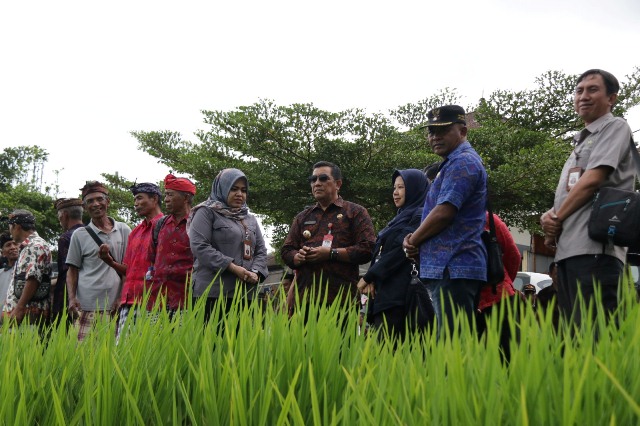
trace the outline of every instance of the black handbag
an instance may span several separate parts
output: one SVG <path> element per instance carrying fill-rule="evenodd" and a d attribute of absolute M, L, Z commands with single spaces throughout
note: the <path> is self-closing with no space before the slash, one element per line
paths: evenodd
<path fill-rule="evenodd" d="M 489 223 L 489 231 L 482 231 L 482 239 L 485 245 L 487 252 L 487 285 L 491 285 L 493 288 L 493 293 L 497 295 L 497 284 L 504 280 L 504 267 L 502 259 L 502 250 L 497 238 L 493 214 L 489 200 L 487 198 L 487 207 Z"/>
<path fill-rule="evenodd" d="M 416 264 L 412 262 L 411 278 L 407 290 L 405 301 L 405 310 L 407 318 L 407 322 L 408 330 L 424 330 L 428 325 L 433 323 L 435 316 L 435 311 L 429 294 L 426 285 L 420 280 Z"/>
<path fill-rule="evenodd" d="M 49 297 L 50 290 L 51 286 L 50 275 L 43 275 L 40 284 L 31 299 L 31 301 L 38 301 L 43 300 Z M 26 274 L 24 273 L 14 275 L 14 294 L 17 299 L 20 299 L 26 284 Z"/>
<path fill-rule="evenodd" d="M 599 190 L 594 199 L 588 225 L 588 234 L 590 238 L 604 244 L 611 243 L 618 246 L 626 247 L 638 245 L 640 238 L 640 193 L 635 191 L 623 190 L 611 187 L 604 187 Z M 636 168 L 636 173 L 640 177 L 640 156 L 631 137 L 630 142 L 632 154 Z"/>

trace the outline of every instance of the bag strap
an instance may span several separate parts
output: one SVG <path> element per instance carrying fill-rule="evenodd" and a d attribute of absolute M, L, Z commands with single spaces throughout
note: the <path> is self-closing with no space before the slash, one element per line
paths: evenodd
<path fill-rule="evenodd" d="M 152 249 L 150 257 L 151 263 L 154 264 L 156 258 L 159 234 L 167 219 L 169 215 L 165 215 L 159 219 L 155 224 L 154 228 L 152 232 Z"/>
<path fill-rule="evenodd" d="M 90 226 L 91 225 L 86 225 L 84 228 L 89 234 L 99 247 L 104 243 L 98 236 L 95 232 Z"/>
<path fill-rule="evenodd" d="M 486 209 L 488 213 L 489 223 L 489 231 L 491 238 L 491 240 L 497 239 L 497 235 L 496 232 L 494 219 L 490 201 L 489 199 L 488 190 L 487 193 Z"/>
<path fill-rule="evenodd" d="M 99 249 L 102 244 L 105 244 L 98 236 L 95 232 L 90 226 L 91 225 L 85 225 L 85 229 L 96 243 Z M 109 254 L 110 254 L 114 261 L 116 261 L 116 259 L 111 250 L 109 250 Z"/>
<path fill-rule="evenodd" d="M 489 226 L 489 233 L 492 241 L 497 241 L 497 237 L 495 225 L 492 208 L 491 206 L 490 195 L 488 180 L 488 176 L 487 175 L 486 190 L 486 211 L 488 212 Z"/>
<path fill-rule="evenodd" d="M 157 248 L 159 234 L 163 226 L 166 221 L 168 216 L 166 215 L 165 215 L 158 220 L 155 225 L 152 236 L 152 240 L 154 249 Z"/>
<path fill-rule="evenodd" d="M 488 178 L 487 179 L 487 186 L 486 211 L 488 212 L 489 230 L 489 239 L 491 243 L 495 244 L 499 244 L 497 239 L 497 235 L 495 225 L 490 199 L 489 193 Z M 492 291 L 495 296 L 497 293 L 497 283 L 492 285 Z M 476 302 L 476 307 L 478 304 Z"/>

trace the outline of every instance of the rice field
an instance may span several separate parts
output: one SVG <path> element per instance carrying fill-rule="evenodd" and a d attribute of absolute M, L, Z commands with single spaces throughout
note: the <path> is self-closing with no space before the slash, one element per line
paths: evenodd
<path fill-rule="evenodd" d="M 378 338 L 375 331 L 358 336 L 358 312 L 310 305 L 306 324 L 303 311 L 290 317 L 276 309 L 262 309 L 259 303 L 243 304 L 240 300 L 226 317 L 216 310 L 207 325 L 203 325 L 203 308 L 200 303 L 173 320 L 162 312 L 156 323 L 143 316 L 134 323 L 116 346 L 113 321 L 102 321 L 86 341 L 78 345 L 75 330 L 61 326 L 52 330 L 48 339 L 41 339 L 37 329 L 28 325 L 12 330 L 5 323 L 0 330 L 0 423 L 8 425 L 183 425 L 401 425 L 435 424 L 440 425 L 575 425 L 628 425 L 640 423 L 640 387 L 638 360 L 640 353 L 640 311 L 633 288 L 626 286 L 624 301 L 616 317 L 617 326 L 608 325 L 603 314 L 595 311 L 596 320 L 575 331 L 563 324 L 557 332 L 552 327 L 550 314 L 544 315 L 525 306 L 519 322 L 511 325 L 520 335 L 520 341 L 512 343 L 510 364 L 504 365 L 498 351 L 498 317 L 491 322 L 489 332 L 479 341 L 462 320 L 460 333 L 438 340 L 433 332 L 412 336 L 397 344 Z M 500 314 L 515 315 L 511 307 Z"/>

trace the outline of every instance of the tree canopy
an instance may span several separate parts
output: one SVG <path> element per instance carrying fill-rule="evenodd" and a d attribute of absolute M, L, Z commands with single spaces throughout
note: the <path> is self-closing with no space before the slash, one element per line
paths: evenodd
<path fill-rule="evenodd" d="M 62 232 L 54 205 L 58 188 L 43 185 L 43 177 L 48 157 L 47 151 L 37 146 L 18 146 L 6 148 L 0 154 L 0 216 L 4 216 L 19 208 L 26 209 L 32 212 L 36 218 L 36 227 L 38 234 L 53 246 Z M 122 177 L 117 173 L 113 174 L 102 173 L 104 181 L 110 189 L 111 208 L 110 215 L 127 223 L 131 226 L 139 220 L 133 209 L 132 194 L 127 190 L 133 183 Z M 7 232 L 7 223 L 0 223 L 0 232 Z M 89 218 L 85 214 L 84 223 L 88 222 Z"/>
<path fill-rule="evenodd" d="M 346 199 L 363 205 L 368 209 L 378 230 L 395 214 L 391 199 L 391 175 L 395 169 L 424 167 L 441 159 L 432 153 L 419 126 L 424 123 L 430 109 L 444 104 L 461 103 L 462 98 L 455 89 L 445 89 L 429 97 L 392 109 L 384 113 L 370 113 L 358 108 L 335 112 L 323 110 L 310 103 L 281 106 L 270 100 L 263 100 L 227 111 L 202 111 L 205 128 L 195 133 L 195 141 L 186 140 L 180 133 L 168 130 L 131 132 L 139 143 L 139 147 L 179 174 L 192 176 L 198 187 L 196 202 L 209 196 L 212 179 L 223 167 L 241 168 L 249 178 L 249 205 L 274 231 L 275 245 L 284 237 L 295 214 L 313 202 L 307 179 L 315 162 L 325 160 L 338 164 L 343 171 L 344 179 L 341 195 Z M 534 232 L 539 231 L 538 216 L 552 204 L 555 187 L 562 165 L 571 150 L 570 136 L 583 125 L 573 110 L 573 92 L 577 76 L 549 70 L 537 78 L 532 88 L 520 91 L 498 90 L 470 105 L 462 105 L 470 112 L 469 139 L 487 167 L 493 209 L 510 225 Z M 42 173 L 49 154 L 38 146 L 6 148 L 0 155 L 0 214 L 21 207 L 34 211 L 40 224 L 39 233 L 52 242 L 60 231 L 53 206 L 53 188 L 42 188 Z M 132 207 L 132 198 L 128 188 L 134 183 L 115 172 L 101 174 L 111 191 L 111 215 L 132 225 L 139 221 Z M 621 83 L 621 89 L 613 112 L 620 117 L 640 103 L 640 68 L 636 67 Z"/>
<path fill-rule="evenodd" d="M 4 216 L 19 208 L 26 209 L 32 212 L 36 218 L 38 234 L 52 244 L 60 227 L 59 225 L 56 212 L 53 207 L 52 187 L 43 187 L 42 181 L 45 165 L 49 154 L 43 149 L 37 146 L 19 146 L 6 148 L 0 153 L 0 216 Z M 2 232 L 7 231 L 7 224 L 3 222 L 0 226 Z"/>
<path fill-rule="evenodd" d="M 250 180 L 249 204 L 253 211 L 263 216 L 266 223 L 275 227 L 277 240 L 283 236 L 296 213 L 313 202 L 306 179 L 315 161 L 326 160 L 339 164 L 345 177 L 341 194 L 344 198 L 366 206 L 379 230 L 394 214 L 391 201 L 391 176 L 395 168 L 421 168 L 440 159 L 430 151 L 422 132 L 415 128 L 425 121 L 428 110 L 442 104 L 460 103 L 461 96 L 454 90 L 446 89 L 430 97 L 390 110 L 387 114 L 366 112 L 357 108 L 336 112 L 322 110 L 311 104 L 276 105 L 272 100 L 261 100 L 252 105 L 238 107 L 230 111 L 202 111 L 207 128 L 196 133 L 196 142 L 185 140 L 180 133 L 171 131 L 132 131 L 141 148 L 177 172 L 189 174 L 198 182 L 200 199 L 207 196 L 211 182 L 220 169 L 227 167 L 241 168 Z M 550 70 L 536 79 L 533 88 L 521 91 L 497 90 L 476 104 L 467 106 L 477 124 L 470 129 L 468 138 L 483 159 L 489 173 L 490 191 L 493 207 L 509 225 L 535 232 L 539 230 L 537 220 L 539 214 L 551 206 L 559 172 L 571 149 L 568 137 L 582 126 L 573 109 L 573 92 L 577 76 Z M 640 103 L 640 68 L 636 68 L 622 83 L 614 114 L 623 116 L 627 110 Z"/>

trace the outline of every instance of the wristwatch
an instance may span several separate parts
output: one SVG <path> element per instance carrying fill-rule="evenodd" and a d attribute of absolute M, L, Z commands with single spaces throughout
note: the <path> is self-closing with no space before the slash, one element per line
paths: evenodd
<path fill-rule="evenodd" d="M 330 260 L 334 260 L 334 261 L 338 259 L 338 254 L 339 254 L 337 249 L 331 249 L 330 252 Z"/>

